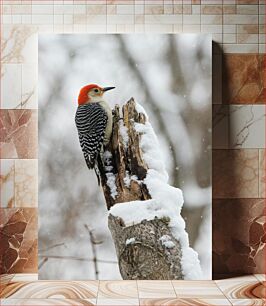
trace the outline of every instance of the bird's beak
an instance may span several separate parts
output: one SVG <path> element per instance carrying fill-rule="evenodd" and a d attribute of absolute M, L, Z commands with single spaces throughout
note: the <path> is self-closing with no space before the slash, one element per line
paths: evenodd
<path fill-rule="evenodd" d="M 101 90 L 104 92 L 114 89 L 116 87 L 105 87 Z"/>

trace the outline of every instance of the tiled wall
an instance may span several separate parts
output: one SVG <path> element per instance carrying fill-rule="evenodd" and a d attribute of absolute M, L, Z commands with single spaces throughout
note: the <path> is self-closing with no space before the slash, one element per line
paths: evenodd
<path fill-rule="evenodd" d="M 0 236 L 1 242 L 0 257 L 2 273 L 37 273 L 37 99 L 37 33 L 74 33 L 159 32 L 163 33 L 192 32 L 212 33 L 214 42 L 213 50 L 213 272 L 216 277 L 238 273 L 264 273 L 266 268 L 263 256 L 266 252 L 265 225 L 265 99 L 264 95 L 265 79 L 264 75 L 265 29 L 265 0 L 79 0 L 36 1 L 32 0 L 2 0 L 1 5 L 1 67 L 0 154 L 1 159 Z"/>

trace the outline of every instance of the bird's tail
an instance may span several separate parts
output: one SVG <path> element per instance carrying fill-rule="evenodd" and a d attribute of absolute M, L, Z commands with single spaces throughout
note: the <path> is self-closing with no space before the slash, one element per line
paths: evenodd
<path fill-rule="evenodd" d="M 97 163 L 95 163 L 95 167 L 94 168 L 97 179 L 98 185 L 99 187 L 101 184 L 100 177 L 100 173 Z"/>
<path fill-rule="evenodd" d="M 95 163 L 95 166 L 94 167 L 98 182 L 99 187 L 101 184 L 101 179 L 105 180 L 105 176 L 101 175 L 101 174 L 105 173 L 104 165 L 101 157 L 101 154 L 98 154 L 97 159 Z"/>

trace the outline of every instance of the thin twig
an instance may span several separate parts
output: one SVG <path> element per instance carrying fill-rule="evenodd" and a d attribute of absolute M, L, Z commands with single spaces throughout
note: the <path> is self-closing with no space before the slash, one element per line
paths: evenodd
<path fill-rule="evenodd" d="M 93 255 L 93 259 L 95 274 L 95 279 L 98 280 L 98 277 L 99 273 L 98 268 L 97 255 L 96 244 L 99 244 L 103 242 L 97 242 L 94 236 L 93 231 L 94 230 L 91 230 L 87 224 L 84 224 L 84 226 L 88 232 L 89 234 L 92 250 Z"/>
<path fill-rule="evenodd" d="M 74 260 L 81 261 L 85 261 L 89 262 L 93 261 L 93 259 L 80 257 L 71 256 L 67 256 L 51 255 L 39 255 L 39 258 L 61 259 Z M 97 262 L 100 263 L 113 264 L 117 264 L 118 262 L 116 261 L 112 261 L 97 259 Z"/>

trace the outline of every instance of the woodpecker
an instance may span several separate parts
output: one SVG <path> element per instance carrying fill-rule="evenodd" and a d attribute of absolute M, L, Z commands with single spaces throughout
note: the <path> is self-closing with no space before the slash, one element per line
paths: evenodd
<path fill-rule="evenodd" d="M 116 87 L 101 87 L 95 84 L 90 84 L 81 88 L 78 98 L 78 106 L 75 117 L 75 121 L 78 133 L 80 143 L 86 163 L 89 169 L 93 169 L 94 168 L 99 182 L 99 176 L 97 164 L 97 160 L 104 146 L 108 145 L 112 132 L 112 111 L 109 105 L 103 98 L 104 93 L 115 88 Z"/>

